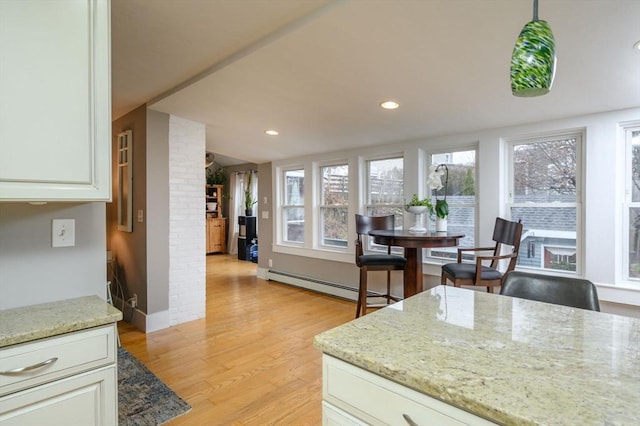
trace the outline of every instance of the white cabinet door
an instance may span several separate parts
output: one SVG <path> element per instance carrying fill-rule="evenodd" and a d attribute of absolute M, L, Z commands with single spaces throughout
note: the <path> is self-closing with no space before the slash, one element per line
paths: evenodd
<path fill-rule="evenodd" d="M 39 0 L 1 0 L 0 5 L 0 127 L 0 200 L 46 201 L 51 200 L 76 201 L 111 200 L 111 183 L 110 39 L 110 0 L 75 0 L 61 1 Z"/>
<path fill-rule="evenodd" d="M 116 385 L 116 366 L 112 365 L 98 370 L 45 384 L 0 398 L 0 426 L 38 426 L 56 424 L 68 426 L 108 426 L 117 424 L 117 395 L 115 391 Z"/>

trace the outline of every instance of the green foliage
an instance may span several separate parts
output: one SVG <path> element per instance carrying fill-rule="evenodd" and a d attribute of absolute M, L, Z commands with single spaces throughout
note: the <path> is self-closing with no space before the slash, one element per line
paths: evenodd
<path fill-rule="evenodd" d="M 469 167 L 466 171 L 465 177 L 463 183 L 463 185 L 462 194 L 466 196 L 471 196 L 475 195 L 475 181 L 471 167 L 470 169 Z"/>
<path fill-rule="evenodd" d="M 417 206 L 425 206 L 429 208 L 427 209 L 431 212 L 433 211 L 433 207 L 432 202 L 430 198 L 419 199 L 417 195 L 417 194 L 414 193 L 411 199 L 406 205 L 407 209 L 408 207 Z"/>
<path fill-rule="evenodd" d="M 576 270 L 576 266 L 577 265 L 566 262 L 552 262 L 550 266 L 550 268 L 557 270 L 571 271 L 575 271 Z"/>
<path fill-rule="evenodd" d="M 435 211 L 436 216 L 439 218 L 445 218 L 447 217 L 449 213 L 449 209 L 447 201 L 443 199 L 439 199 L 441 200 L 436 200 Z"/>
<path fill-rule="evenodd" d="M 207 184 L 212 185 L 223 185 L 226 181 L 227 177 L 222 168 L 218 168 L 217 170 L 213 170 L 210 168 L 208 168 L 206 174 L 207 174 L 206 181 L 207 179 Z"/>
<path fill-rule="evenodd" d="M 248 172 L 247 176 L 247 182 L 246 187 L 244 192 L 245 198 L 245 210 L 250 210 L 257 202 L 252 193 L 251 188 L 253 172 Z"/>

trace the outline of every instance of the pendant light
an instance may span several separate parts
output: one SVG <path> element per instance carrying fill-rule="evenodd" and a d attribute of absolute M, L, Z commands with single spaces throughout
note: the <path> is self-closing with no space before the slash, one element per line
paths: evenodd
<path fill-rule="evenodd" d="M 555 73 L 556 62 L 555 43 L 551 29 L 546 21 L 538 19 L 538 0 L 533 0 L 533 19 L 524 26 L 518 37 L 512 53 L 510 78 L 513 96 L 524 97 L 532 97 L 544 95 L 548 93 L 552 85 Z"/>

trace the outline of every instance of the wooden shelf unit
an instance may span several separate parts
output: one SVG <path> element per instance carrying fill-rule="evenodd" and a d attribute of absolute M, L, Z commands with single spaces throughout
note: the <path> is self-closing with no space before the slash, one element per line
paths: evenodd
<path fill-rule="evenodd" d="M 222 253 L 226 252 L 226 223 L 227 219 L 223 217 L 223 185 L 206 185 L 205 191 L 206 227 L 206 253 Z M 207 203 L 215 203 L 216 208 L 208 209 L 213 206 Z"/>

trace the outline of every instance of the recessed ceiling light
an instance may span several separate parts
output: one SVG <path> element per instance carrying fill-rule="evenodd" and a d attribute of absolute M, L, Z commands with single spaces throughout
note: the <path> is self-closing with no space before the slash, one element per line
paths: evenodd
<path fill-rule="evenodd" d="M 633 47 L 638 50 L 640 50 L 640 40 L 636 42 Z"/>
<path fill-rule="evenodd" d="M 380 105 L 383 109 L 394 110 L 392 109 L 396 109 L 400 106 L 399 105 L 397 102 L 389 100 L 390 101 L 385 101 L 380 104 Z"/>
<path fill-rule="evenodd" d="M 276 136 L 279 135 L 279 132 L 275 130 L 271 129 L 267 129 L 269 130 L 265 130 L 265 134 L 272 136 Z"/>

